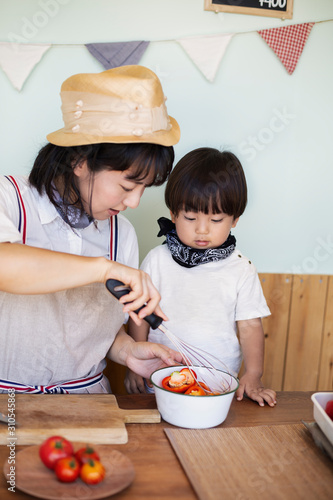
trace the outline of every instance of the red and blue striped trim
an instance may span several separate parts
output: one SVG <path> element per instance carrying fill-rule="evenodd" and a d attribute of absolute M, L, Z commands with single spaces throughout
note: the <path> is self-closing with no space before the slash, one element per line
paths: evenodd
<path fill-rule="evenodd" d="M 118 243 L 118 219 L 116 214 L 115 216 L 111 217 L 110 218 L 110 241 L 109 254 L 110 260 L 116 261 L 117 259 Z"/>
<path fill-rule="evenodd" d="M 14 177 L 12 176 L 5 176 L 7 179 L 13 186 L 15 190 L 18 203 L 19 211 L 19 220 L 18 229 L 19 231 L 22 235 L 22 241 L 24 245 L 26 242 L 26 226 L 27 222 L 26 211 L 22 196 L 20 190 L 16 181 Z"/>
<path fill-rule="evenodd" d="M 46 394 L 62 393 L 65 394 L 70 392 L 70 390 L 75 390 L 90 387 L 100 382 L 103 378 L 103 372 L 101 372 L 96 375 L 80 379 L 73 380 L 59 384 L 56 384 L 44 386 L 43 385 L 37 386 L 28 385 L 10 381 L 4 379 L 0 379 L 0 389 L 5 390 L 14 389 L 18 393 Z"/>

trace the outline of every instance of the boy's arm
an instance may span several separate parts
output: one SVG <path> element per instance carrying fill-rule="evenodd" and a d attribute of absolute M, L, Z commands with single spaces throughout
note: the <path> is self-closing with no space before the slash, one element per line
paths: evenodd
<path fill-rule="evenodd" d="M 136 341 L 147 341 L 149 330 L 149 325 L 146 321 L 142 321 L 141 325 L 140 326 L 135 323 L 131 318 L 129 318 L 128 327 L 128 334 Z"/>
<path fill-rule="evenodd" d="M 240 344 L 242 349 L 245 371 L 244 375 L 241 377 L 239 387 L 236 393 L 237 400 L 242 400 L 244 393 L 250 398 L 258 402 L 260 406 L 264 406 L 265 401 L 271 406 L 276 405 L 276 394 L 274 390 L 264 388 L 261 379 L 263 373 L 264 357 L 264 333 L 260 317 L 248 320 L 242 320 L 237 322 Z"/>
<path fill-rule="evenodd" d="M 128 368 L 124 382 L 125 387 L 128 393 L 146 393 L 145 383 L 143 378 L 129 369 Z M 128 327 L 128 333 L 136 342 L 147 341 L 149 330 L 149 325 L 146 321 L 142 321 L 142 323 L 139 327 L 131 318 L 129 318 Z"/>

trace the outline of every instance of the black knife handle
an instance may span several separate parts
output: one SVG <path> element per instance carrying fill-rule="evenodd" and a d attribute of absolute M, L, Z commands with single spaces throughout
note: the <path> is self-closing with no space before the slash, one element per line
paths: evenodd
<path fill-rule="evenodd" d="M 119 300 L 123 296 L 128 294 L 131 290 L 131 288 L 120 281 L 113 279 L 108 279 L 106 282 L 106 287 L 111 294 Z M 152 329 L 156 329 L 159 327 L 163 320 L 162 318 L 154 313 L 153 313 L 143 318 L 144 320 L 148 322 Z M 142 306 L 134 312 L 137 313 L 146 306 Z"/>

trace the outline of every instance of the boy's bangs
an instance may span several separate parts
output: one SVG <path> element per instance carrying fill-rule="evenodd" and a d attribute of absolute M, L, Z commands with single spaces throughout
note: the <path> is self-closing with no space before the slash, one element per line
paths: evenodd
<path fill-rule="evenodd" d="M 179 208 L 186 211 L 190 211 L 195 213 L 202 212 L 206 214 L 211 213 L 215 214 L 224 212 L 223 207 L 222 201 L 220 197 L 219 187 L 214 183 L 210 183 L 202 188 L 200 188 L 190 184 L 183 192 L 181 198 L 179 198 L 183 200 L 183 206 Z"/>

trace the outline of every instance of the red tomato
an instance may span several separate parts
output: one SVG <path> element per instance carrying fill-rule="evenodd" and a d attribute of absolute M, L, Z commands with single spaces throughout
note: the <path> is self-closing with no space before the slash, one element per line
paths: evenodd
<path fill-rule="evenodd" d="M 181 374 L 185 374 L 187 378 L 187 382 L 188 384 L 195 383 L 195 378 L 197 378 L 196 372 L 193 370 L 186 367 L 181 370 L 180 371 Z"/>
<path fill-rule="evenodd" d="M 88 484 L 95 484 L 99 483 L 104 479 L 105 475 L 105 470 L 103 466 L 100 461 L 94 460 L 90 460 L 83 465 L 80 472 L 80 476 L 83 481 Z"/>
<path fill-rule="evenodd" d="M 73 482 L 78 478 L 80 471 L 80 465 L 77 459 L 73 456 L 67 456 L 69 457 L 62 458 L 56 462 L 55 467 L 55 473 L 59 481 L 68 483 Z"/>
<path fill-rule="evenodd" d="M 40 445 L 39 452 L 40 457 L 43 463 L 50 469 L 54 469 L 56 463 L 59 459 L 67 457 L 73 455 L 74 451 L 71 442 L 64 438 L 60 436 L 52 436 L 47 439 Z"/>
<path fill-rule="evenodd" d="M 331 400 L 327 402 L 325 410 L 328 416 L 333 420 L 333 400 Z"/>
<path fill-rule="evenodd" d="M 82 465 L 90 460 L 90 459 L 100 461 L 100 458 L 97 452 L 91 447 L 87 445 L 87 446 L 80 449 L 76 452 L 75 451 L 75 456 L 81 465 Z"/>
<path fill-rule="evenodd" d="M 178 387 L 171 387 L 169 384 L 171 377 L 172 376 L 167 376 L 169 377 L 165 377 L 162 381 L 162 384 L 163 388 L 169 391 L 178 393 L 182 393 L 186 391 L 189 386 L 185 384 L 181 385 Z"/>
<path fill-rule="evenodd" d="M 204 390 L 198 385 L 192 385 L 185 393 L 186 395 L 199 396 L 205 396 L 206 394 Z"/>
<path fill-rule="evenodd" d="M 167 390 L 174 392 L 180 393 L 184 393 L 188 389 L 195 383 L 195 379 L 188 368 L 184 368 L 181 370 L 172 372 L 170 376 L 166 377 L 162 380 L 162 387 Z"/>

